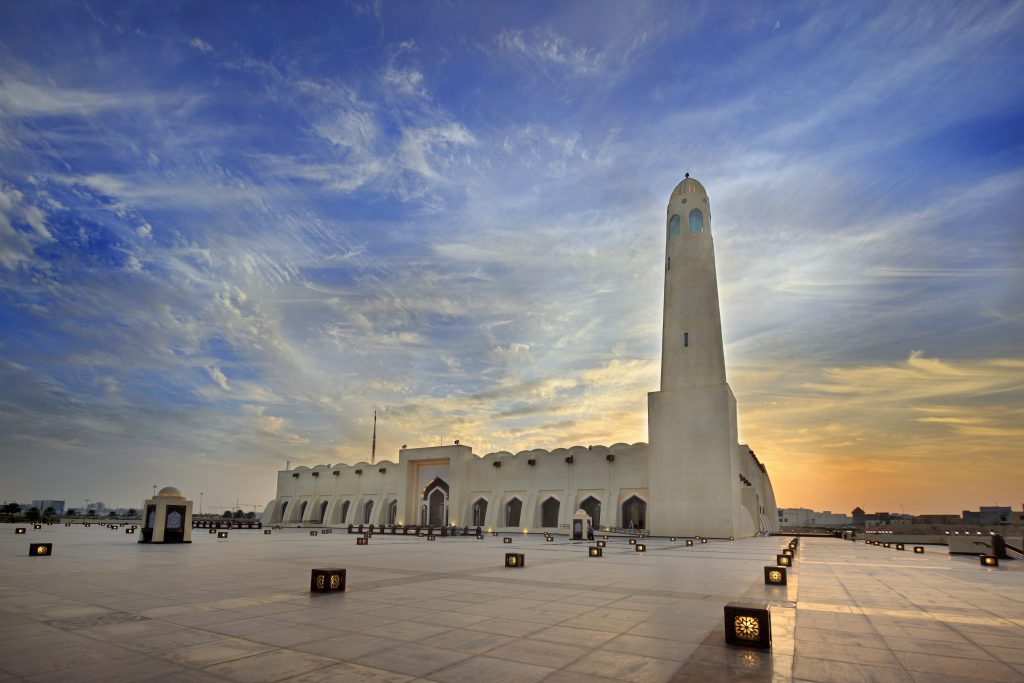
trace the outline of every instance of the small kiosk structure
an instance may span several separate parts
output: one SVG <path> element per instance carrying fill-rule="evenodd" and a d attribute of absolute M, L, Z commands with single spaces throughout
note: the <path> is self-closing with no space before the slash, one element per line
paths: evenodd
<path fill-rule="evenodd" d="M 585 511 L 579 508 L 573 516 L 572 527 L 572 538 L 575 540 L 582 540 L 588 537 L 588 532 L 592 525 L 592 517 Z"/>
<path fill-rule="evenodd" d="M 158 492 L 154 498 L 146 500 L 143 506 L 144 512 L 144 523 L 138 543 L 191 543 L 192 511 L 193 502 L 185 499 L 184 495 L 175 487 L 165 487 Z"/>

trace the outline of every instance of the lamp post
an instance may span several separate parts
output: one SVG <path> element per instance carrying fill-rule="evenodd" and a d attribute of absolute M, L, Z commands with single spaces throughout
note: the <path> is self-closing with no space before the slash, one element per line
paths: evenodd
<path fill-rule="evenodd" d="M 200 492 L 200 502 L 199 511 L 200 515 L 202 515 L 203 497 L 203 492 Z"/>

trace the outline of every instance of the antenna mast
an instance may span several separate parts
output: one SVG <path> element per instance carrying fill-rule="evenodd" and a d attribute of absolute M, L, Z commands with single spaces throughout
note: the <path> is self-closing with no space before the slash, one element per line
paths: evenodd
<path fill-rule="evenodd" d="M 377 417 L 376 410 L 374 410 L 373 430 L 371 452 L 371 465 L 373 465 L 375 461 L 376 439 L 376 425 Z"/>

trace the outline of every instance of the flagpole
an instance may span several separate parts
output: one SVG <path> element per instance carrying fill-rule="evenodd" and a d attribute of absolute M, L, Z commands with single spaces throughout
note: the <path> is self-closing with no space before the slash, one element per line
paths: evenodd
<path fill-rule="evenodd" d="M 373 431 L 371 453 L 371 465 L 373 465 L 375 461 L 376 437 L 376 423 L 377 419 L 376 410 L 374 410 Z"/>

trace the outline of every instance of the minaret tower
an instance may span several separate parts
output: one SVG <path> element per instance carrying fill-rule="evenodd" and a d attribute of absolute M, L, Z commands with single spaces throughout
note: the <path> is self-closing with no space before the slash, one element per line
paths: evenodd
<path fill-rule="evenodd" d="M 726 379 L 709 198 L 702 184 L 686 175 L 669 197 L 666 218 L 666 245 L 661 382 L 660 391 L 649 393 L 649 456 L 650 528 L 654 534 L 724 537 L 738 535 L 734 522 L 740 501 L 733 455 L 737 442 L 736 403 Z"/>

